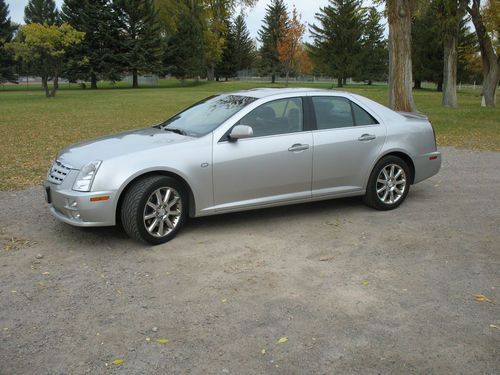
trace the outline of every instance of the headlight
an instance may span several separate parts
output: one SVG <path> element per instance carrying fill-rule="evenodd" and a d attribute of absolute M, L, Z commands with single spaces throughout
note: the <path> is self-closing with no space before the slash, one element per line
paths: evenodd
<path fill-rule="evenodd" d="M 103 161 L 95 161 L 86 165 L 81 169 L 73 186 L 73 190 L 77 191 L 86 192 L 90 191 L 93 181 L 98 170 L 102 162 Z"/>

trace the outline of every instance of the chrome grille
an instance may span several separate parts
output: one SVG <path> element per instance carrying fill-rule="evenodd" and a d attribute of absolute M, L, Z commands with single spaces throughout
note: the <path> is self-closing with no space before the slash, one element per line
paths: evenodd
<path fill-rule="evenodd" d="M 48 181 L 57 185 L 61 184 L 69 173 L 71 171 L 72 167 L 68 165 L 66 165 L 57 160 L 56 159 L 52 165 L 49 171 L 48 176 Z"/>

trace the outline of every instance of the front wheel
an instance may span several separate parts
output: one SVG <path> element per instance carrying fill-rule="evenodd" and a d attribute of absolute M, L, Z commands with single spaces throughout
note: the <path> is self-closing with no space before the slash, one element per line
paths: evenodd
<path fill-rule="evenodd" d="M 367 205 L 379 210 L 390 210 L 398 207 L 405 199 L 409 192 L 411 177 L 409 168 L 405 161 L 398 157 L 394 156 L 386 156 L 379 161 L 375 166 L 370 176 L 367 187 L 366 193 L 364 200 Z"/>
<path fill-rule="evenodd" d="M 132 238 L 137 240 L 155 245 L 164 243 L 174 238 L 187 219 L 188 205 L 187 193 L 181 184 L 173 178 L 164 176 L 151 176 L 139 180 L 132 185 L 125 195 L 121 210 L 121 218 L 123 226 L 127 234 Z"/>

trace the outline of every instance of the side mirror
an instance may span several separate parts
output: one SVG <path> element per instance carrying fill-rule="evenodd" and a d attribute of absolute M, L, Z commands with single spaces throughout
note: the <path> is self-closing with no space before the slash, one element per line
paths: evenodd
<path fill-rule="evenodd" d="M 251 126 L 245 125 L 238 125 L 234 126 L 229 135 L 230 140 L 236 141 L 236 140 L 240 139 L 249 138 L 253 136 L 253 130 Z"/>

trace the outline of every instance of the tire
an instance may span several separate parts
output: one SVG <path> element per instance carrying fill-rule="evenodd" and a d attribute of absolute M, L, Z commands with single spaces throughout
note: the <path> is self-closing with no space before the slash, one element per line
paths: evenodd
<path fill-rule="evenodd" d="M 372 171 L 367 185 L 366 194 L 363 201 L 369 206 L 378 210 L 391 210 L 397 208 L 406 198 L 409 192 L 411 178 L 412 180 L 411 172 L 406 162 L 396 156 L 389 155 L 378 161 Z"/>
<path fill-rule="evenodd" d="M 188 212 L 188 196 L 186 191 L 182 185 L 176 180 L 170 177 L 162 176 L 150 176 L 136 181 L 127 191 L 122 204 L 120 214 L 123 227 L 128 236 L 138 241 L 155 245 L 161 244 L 169 241 L 174 238 L 186 221 Z"/>

